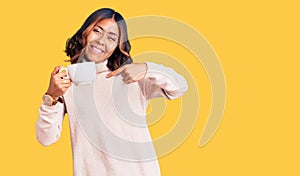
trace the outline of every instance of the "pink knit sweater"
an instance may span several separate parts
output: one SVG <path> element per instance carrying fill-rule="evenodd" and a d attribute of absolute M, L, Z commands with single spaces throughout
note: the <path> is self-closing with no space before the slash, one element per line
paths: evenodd
<path fill-rule="evenodd" d="M 62 123 L 65 112 L 67 112 L 69 121 L 73 155 L 73 172 L 75 176 L 156 176 L 160 175 L 160 169 L 146 121 L 146 112 L 148 100 L 155 97 L 164 97 L 170 99 L 176 98 L 182 95 L 187 89 L 187 84 L 184 78 L 172 69 L 158 64 L 147 62 L 148 69 L 145 78 L 141 81 L 130 84 L 123 83 L 121 75 L 109 78 L 104 77 L 110 72 L 106 65 L 107 61 L 97 65 L 97 77 L 93 84 L 89 85 L 81 86 L 72 85 L 64 95 L 65 104 L 59 103 L 53 106 L 48 106 L 42 103 L 39 110 L 39 116 L 36 125 L 36 133 L 38 141 L 43 145 L 47 146 L 55 142 L 59 139 L 62 128 Z"/>

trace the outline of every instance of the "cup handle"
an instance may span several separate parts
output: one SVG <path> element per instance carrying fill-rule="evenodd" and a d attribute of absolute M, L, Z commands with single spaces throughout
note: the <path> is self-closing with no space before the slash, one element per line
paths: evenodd
<path fill-rule="evenodd" d="M 60 72 L 66 72 L 67 74 L 68 75 L 61 78 L 63 79 L 69 79 L 69 76 L 67 68 L 63 67 L 61 67 L 59 71 Z"/>

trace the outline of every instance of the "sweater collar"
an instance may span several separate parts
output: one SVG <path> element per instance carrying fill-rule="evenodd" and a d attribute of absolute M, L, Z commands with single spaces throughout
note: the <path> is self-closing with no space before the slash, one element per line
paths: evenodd
<path fill-rule="evenodd" d="M 109 71 L 110 69 L 106 66 L 108 62 L 108 60 L 103 61 L 105 62 L 97 63 L 96 66 L 96 73 L 99 74 L 103 72 Z"/>

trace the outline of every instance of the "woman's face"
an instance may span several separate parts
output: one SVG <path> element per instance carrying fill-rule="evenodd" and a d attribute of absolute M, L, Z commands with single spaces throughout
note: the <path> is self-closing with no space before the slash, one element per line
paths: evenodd
<path fill-rule="evenodd" d="M 119 32 L 117 24 L 113 19 L 104 19 L 97 23 L 90 32 L 87 37 L 87 43 L 85 51 L 85 53 L 89 60 L 93 62 L 99 63 L 104 61 L 108 59 L 117 47 L 119 39 Z"/>

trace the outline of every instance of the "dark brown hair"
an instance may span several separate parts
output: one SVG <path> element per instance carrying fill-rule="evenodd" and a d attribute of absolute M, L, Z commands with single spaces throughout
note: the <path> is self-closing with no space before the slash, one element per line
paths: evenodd
<path fill-rule="evenodd" d="M 104 19 L 114 19 L 117 24 L 119 30 L 120 36 L 119 35 L 118 45 L 112 54 L 108 59 L 107 67 L 112 71 L 119 68 L 121 65 L 132 63 L 132 60 L 129 53 L 130 53 L 131 46 L 128 39 L 127 28 L 124 18 L 117 12 L 111 9 L 107 8 L 104 8 L 97 10 L 90 15 L 85 21 L 81 27 L 72 37 L 67 40 L 66 45 L 65 51 L 66 55 L 70 57 L 70 61 L 72 64 L 77 62 L 78 59 L 83 50 L 86 45 L 87 36 L 89 33 L 97 23 Z"/>

